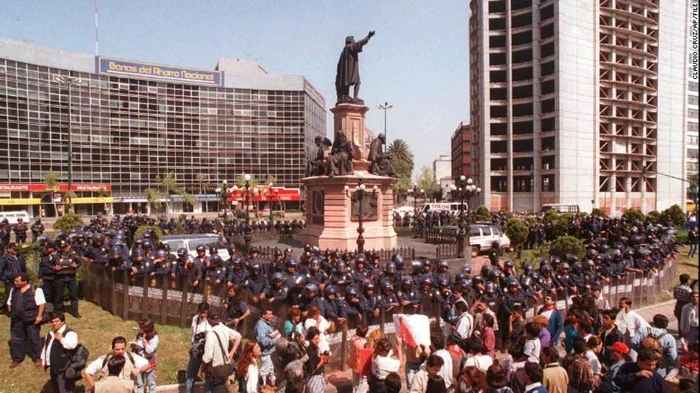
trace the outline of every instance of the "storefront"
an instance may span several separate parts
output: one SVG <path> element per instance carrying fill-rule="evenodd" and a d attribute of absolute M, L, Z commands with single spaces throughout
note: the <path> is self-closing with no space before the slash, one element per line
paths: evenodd
<path fill-rule="evenodd" d="M 114 200 L 111 195 L 112 189 L 111 184 L 74 184 L 69 188 L 67 184 L 60 184 L 53 189 L 49 189 L 43 184 L 0 184 L 0 211 L 26 211 L 31 217 L 54 217 L 63 213 L 71 202 L 75 212 L 83 215 L 110 214 Z"/>

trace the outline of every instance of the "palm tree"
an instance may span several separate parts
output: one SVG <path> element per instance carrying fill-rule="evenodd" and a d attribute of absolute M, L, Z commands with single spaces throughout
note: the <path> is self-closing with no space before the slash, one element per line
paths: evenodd
<path fill-rule="evenodd" d="M 59 184 L 59 174 L 53 170 L 49 170 L 44 176 L 44 184 L 46 189 L 50 190 L 51 194 L 51 198 L 54 208 L 55 216 L 58 217 L 58 212 L 55 200 L 55 192 L 58 188 Z"/>
<path fill-rule="evenodd" d="M 188 193 L 182 188 L 178 186 L 176 180 L 174 172 L 170 172 L 163 178 L 157 177 L 156 179 L 159 183 L 160 187 L 164 189 L 166 196 L 166 210 L 168 210 L 169 200 L 169 195 L 173 194 L 181 197 L 185 203 L 194 204 L 196 203 L 196 198 L 192 195 Z"/>
<path fill-rule="evenodd" d="M 153 215 L 153 210 L 160 208 L 161 204 L 161 198 L 160 194 L 157 189 L 151 188 L 145 189 L 145 196 L 147 200 L 147 203 L 149 207 L 149 213 Z M 166 209 L 166 214 L 168 213 Z"/>
<path fill-rule="evenodd" d="M 397 195 L 397 201 L 399 200 L 401 194 L 405 194 L 412 185 L 412 180 L 411 182 L 414 166 L 414 156 L 406 142 L 401 139 L 396 139 L 389 146 L 388 151 L 391 155 L 394 172 L 400 177 L 394 188 Z"/>
<path fill-rule="evenodd" d="M 200 195 L 205 193 L 204 191 L 208 177 L 205 173 L 200 173 L 196 175 L 196 180 L 199 186 L 199 191 Z"/>

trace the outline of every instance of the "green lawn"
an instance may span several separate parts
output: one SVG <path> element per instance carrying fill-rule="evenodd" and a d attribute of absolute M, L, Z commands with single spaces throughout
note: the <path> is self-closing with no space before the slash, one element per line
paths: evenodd
<path fill-rule="evenodd" d="M 82 317 L 79 321 L 66 313 L 67 325 L 78 333 L 80 341 L 89 349 L 91 361 L 108 352 L 112 339 L 117 336 L 124 336 L 129 341 L 133 340 L 138 332 L 138 324 L 134 321 L 127 321 L 111 315 L 92 303 L 82 301 L 80 305 Z M 0 318 L 0 340 L 5 343 L 6 350 L 2 351 L 2 359 L 0 359 L 0 393 L 51 392 L 50 384 L 48 375 L 35 367 L 29 358 L 13 370 L 8 369 L 11 362 L 9 354 L 9 318 L 3 314 Z M 185 370 L 188 361 L 189 335 L 188 329 L 176 327 L 156 325 L 160 341 L 157 356 L 158 356 L 157 381 L 158 385 L 177 383 L 177 370 Z M 45 325 L 42 330 L 42 337 L 46 336 L 49 328 Z M 77 392 L 83 392 L 82 388 L 78 388 Z M 77 385 L 82 386 L 82 379 Z"/>

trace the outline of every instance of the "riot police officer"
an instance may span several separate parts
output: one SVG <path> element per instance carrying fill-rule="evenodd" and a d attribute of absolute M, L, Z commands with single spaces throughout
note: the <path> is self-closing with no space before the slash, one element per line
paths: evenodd
<path fill-rule="evenodd" d="M 27 238 L 27 233 L 29 229 L 27 225 L 24 222 L 22 217 L 18 217 L 17 222 L 14 227 L 13 230 L 15 234 L 16 243 L 21 244 L 25 243 Z"/>
<path fill-rule="evenodd" d="M 77 269 L 82 265 L 81 260 L 72 252 L 70 244 L 63 240 L 58 241 L 59 250 L 54 267 L 55 272 L 54 289 L 54 308 L 55 312 L 62 312 L 64 308 L 64 290 L 67 286 L 69 293 L 69 298 L 71 305 L 73 315 L 77 318 L 81 318 L 78 308 L 78 288 L 76 278 Z"/>
<path fill-rule="evenodd" d="M 254 262 L 251 266 L 251 274 L 244 277 L 242 286 L 247 292 L 252 302 L 256 304 L 261 301 L 266 299 L 266 295 L 270 289 L 269 282 L 266 277 L 262 273 L 262 266 L 260 262 Z M 237 279 L 235 279 L 229 281 L 235 284 L 233 285 L 238 285 Z M 242 261 L 237 261 L 240 266 L 242 270 Z M 280 271 L 273 274 L 282 274 Z M 236 267 L 234 263 L 234 270 Z"/>
<path fill-rule="evenodd" d="M 42 219 L 38 217 L 34 220 L 36 221 L 31 225 L 30 229 L 32 233 L 32 242 L 34 242 L 37 240 L 39 236 L 43 235 L 45 228 L 41 220 Z"/>
<path fill-rule="evenodd" d="M 397 295 L 399 302 L 403 309 L 403 313 L 408 314 L 414 314 L 418 312 L 420 305 L 420 298 L 417 291 L 414 287 L 412 278 L 407 276 L 403 280 L 400 288 Z"/>

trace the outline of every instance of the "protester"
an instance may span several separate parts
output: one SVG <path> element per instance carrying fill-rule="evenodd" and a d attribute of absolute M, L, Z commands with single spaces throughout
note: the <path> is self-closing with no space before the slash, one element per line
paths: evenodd
<path fill-rule="evenodd" d="M 240 393 L 257 393 L 259 390 L 261 377 L 260 376 L 260 371 L 257 364 L 257 359 L 262 354 L 260 346 L 256 341 L 250 339 L 245 345 L 242 351 L 237 367 L 237 374 L 239 390 Z"/>
<path fill-rule="evenodd" d="M 261 317 L 256 324 L 253 334 L 253 339 L 259 343 L 262 352 L 261 359 L 260 374 L 264 384 L 275 386 L 276 378 L 271 355 L 275 350 L 275 332 L 279 335 L 279 332 L 276 332 L 270 323 L 274 317 L 273 310 L 268 307 L 264 307 L 261 311 Z"/>
<path fill-rule="evenodd" d="M 123 379 L 130 379 L 134 381 L 138 378 L 140 373 L 148 370 L 152 367 L 146 359 L 136 354 L 126 351 L 127 340 L 123 337 L 119 336 L 112 339 L 111 350 L 109 353 L 98 358 L 88 365 L 84 371 L 84 376 L 90 387 L 94 387 L 96 382 L 101 380 L 107 377 L 109 373 L 108 366 L 109 359 L 115 356 L 124 356 L 126 360 L 119 377 Z"/>
<path fill-rule="evenodd" d="M 205 302 L 198 304 L 197 313 L 192 319 L 190 330 L 190 341 L 189 358 L 186 370 L 185 393 L 194 393 L 194 382 L 202 363 L 202 357 L 204 353 L 204 349 L 207 333 L 212 330 L 208 320 L 209 304 Z"/>
<path fill-rule="evenodd" d="M 307 380 L 306 389 L 308 393 L 324 393 L 327 382 L 324 369 L 329 360 L 328 353 L 320 352 L 320 332 L 318 328 L 314 326 L 307 329 L 306 340 L 309 344 L 307 351 L 308 359 L 305 365 L 305 372 Z"/>
<path fill-rule="evenodd" d="M 205 390 L 214 393 L 226 393 L 226 384 L 230 375 L 224 376 L 217 375 L 215 370 L 219 367 L 229 364 L 233 361 L 233 356 L 241 342 L 241 335 L 236 331 L 221 323 L 220 315 L 215 311 L 209 311 L 207 319 L 211 326 L 211 330 L 207 332 L 204 351 L 202 358 L 203 369 L 205 378 Z"/>
<path fill-rule="evenodd" d="M 363 370 L 360 369 L 361 361 L 361 353 L 363 349 L 365 349 L 367 342 L 366 336 L 369 329 L 367 325 L 362 322 L 356 329 L 355 333 L 350 340 L 350 356 L 348 362 L 348 364 L 353 373 L 353 393 L 366 393 L 369 387 L 366 375 L 363 375 Z"/>
<path fill-rule="evenodd" d="M 94 389 L 94 393 L 131 393 L 134 388 L 134 384 L 133 380 L 120 378 L 126 361 L 125 357 L 122 355 L 117 355 L 112 357 L 107 361 L 108 375 L 103 379 L 96 383 Z M 149 392 L 155 392 L 155 390 L 149 390 Z"/>
<path fill-rule="evenodd" d="M 136 381 L 136 393 L 144 393 L 144 388 L 147 383 L 149 392 L 155 392 L 156 386 L 156 353 L 159 342 L 159 337 L 154 327 L 154 323 L 150 319 L 146 318 L 139 321 L 139 333 L 134 341 L 131 345 L 132 352 L 148 360 L 149 365 L 148 369 L 142 371 L 139 375 Z"/>
<path fill-rule="evenodd" d="M 66 378 L 65 372 L 71 363 L 70 353 L 77 348 L 79 343 L 77 334 L 65 325 L 65 317 L 63 313 L 51 313 L 49 316 L 49 323 L 51 328 L 46 338 L 44 346 L 41 355 L 41 359 L 44 371 L 50 369 L 50 380 L 54 392 L 73 392 L 75 385 L 75 379 L 70 379 Z"/>
<path fill-rule="evenodd" d="M 636 362 L 629 362 L 622 365 L 614 379 L 614 383 L 621 388 L 623 392 L 646 393 L 668 393 L 663 377 L 656 371 L 658 363 L 661 359 L 661 355 L 657 351 L 650 349 L 641 349 L 638 354 Z"/>
<path fill-rule="evenodd" d="M 550 393 L 565 393 L 568 391 L 569 379 L 567 372 L 559 363 L 559 353 L 557 348 L 553 347 L 546 347 L 542 349 L 541 360 L 544 366 L 542 383 L 548 391 Z"/>
<path fill-rule="evenodd" d="M 40 325 L 42 321 L 46 302 L 41 288 L 34 288 L 30 285 L 28 273 L 19 273 L 14 278 L 14 286 L 10 291 L 7 302 L 7 306 L 10 313 L 10 353 L 12 361 L 10 369 L 17 367 L 25 359 L 25 345 L 28 341 L 30 347 L 32 360 L 37 367 L 41 367 L 41 352 Z"/>

